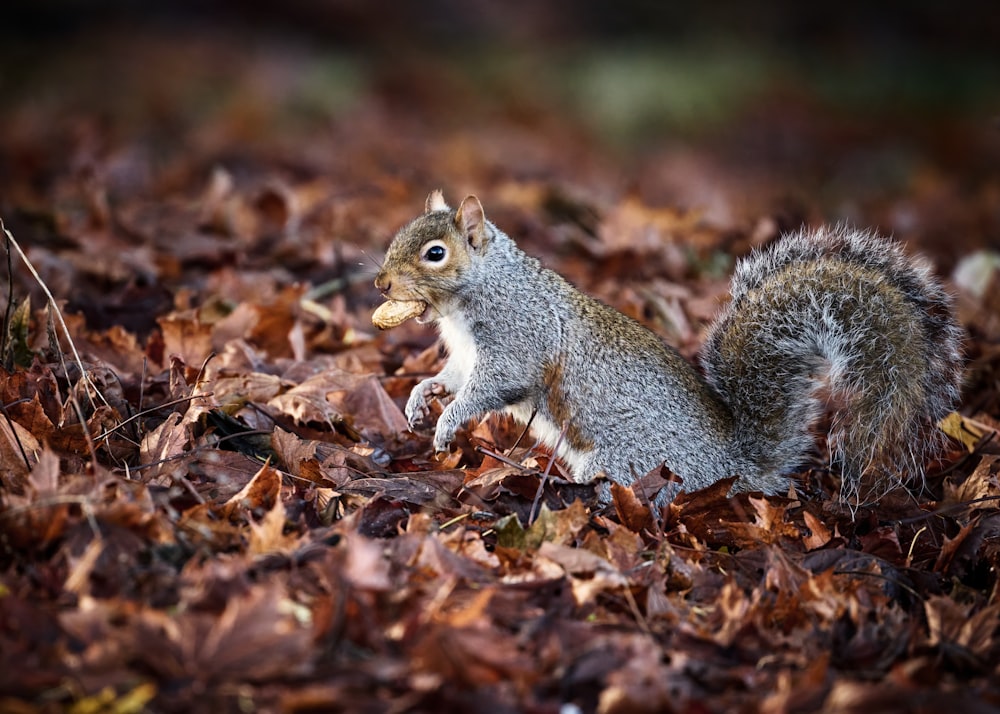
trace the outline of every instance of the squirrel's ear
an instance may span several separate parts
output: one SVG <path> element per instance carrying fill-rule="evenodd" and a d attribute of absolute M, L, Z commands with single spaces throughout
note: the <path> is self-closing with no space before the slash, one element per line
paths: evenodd
<path fill-rule="evenodd" d="M 450 210 L 450 208 L 445 201 L 441 190 L 435 190 L 428 195 L 425 204 L 425 213 L 430 213 L 435 211 Z"/>
<path fill-rule="evenodd" d="M 461 234 L 466 238 L 470 246 L 478 250 L 483 244 L 486 237 L 486 231 L 484 211 L 478 198 L 472 194 L 464 199 L 457 212 L 455 220 L 456 225 Z"/>

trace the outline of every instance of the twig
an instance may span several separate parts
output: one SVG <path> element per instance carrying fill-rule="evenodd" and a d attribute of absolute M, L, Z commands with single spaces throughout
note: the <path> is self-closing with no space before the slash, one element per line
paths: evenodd
<path fill-rule="evenodd" d="M 648 622 L 641 612 L 629 585 L 627 583 L 623 589 L 624 596 L 628 604 L 634 619 L 641 630 L 648 635 L 651 631 Z"/>
<path fill-rule="evenodd" d="M 537 409 L 534 409 L 529 419 L 512 446 L 507 451 L 507 455 L 510 455 L 519 445 L 524 437 L 528 432 L 537 414 Z"/>
<path fill-rule="evenodd" d="M 46 296 L 48 302 L 52 308 L 66 338 L 78 367 L 81 372 L 81 377 L 102 399 L 106 406 L 110 406 L 103 397 L 93 382 L 85 368 L 81 358 L 72 339 L 71 334 L 55 299 L 51 292 L 16 240 L 0 218 L 0 227 L 3 231 L 9 244 L 13 245 L 24 263 Z M 91 408 L 97 408 L 88 389 L 87 394 L 91 402 Z"/>
<path fill-rule="evenodd" d="M 99 442 L 107 438 L 116 431 L 129 423 L 146 415 L 174 405 L 200 398 L 207 398 L 213 396 L 213 392 L 203 394 L 186 396 L 178 398 L 136 413 L 129 417 L 110 429 L 95 437 L 95 441 Z"/>
<path fill-rule="evenodd" d="M 464 520 L 470 517 L 471 513 L 466 513 L 460 514 L 447 521 L 443 523 L 439 526 L 439 530 L 444 530 L 451 526 Z"/>
<path fill-rule="evenodd" d="M 139 396 L 137 406 L 140 415 L 143 411 L 143 408 L 145 384 L 148 362 L 146 357 L 144 355 L 142 362 L 142 371 L 139 384 Z M 141 429 L 139 435 L 141 439 Z"/>
<path fill-rule="evenodd" d="M 97 388 L 86 369 L 73 341 L 71 334 L 55 299 L 51 292 L 16 240 L 0 218 L 0 227 L 5 235 L 9 245 L 13 245 L 28 269 L 46 296 L 47 300 L 61 327 L 76 361 L 92 409 L 97 409 L 91 390 L 100 397 L 105 406 L 110 406 L 107 401 Z M 81 430 L 85 438 L 93 463 L 98 462 L 95 444 L 92 437 L 87 428 L 87 422 L 81 406 L 76 398 L 74 391 L 71 386 L 68 395 L 81 426 Z M 67 380 L 71 379 L 60 349 L 60 358 Z"/>
<path fill-rule="evenodd" d="M 923 532 L 928 530 L 928 527 L 925 525 L 916 532 L 911 540 L 911 544 L 906 557 L 906 561 L 907 567 L 911 565 L 917 539 Z"/>
<path fill-rule="evenodd" d="M 476 452 L 490 457 L 504 464 L 515 468 L 527 475 L 541 475 L 541 471 L 536 468 L 527 466 L 499 453 L 479 445 L 474 448 Z M 552 483 L 562 485 L 578 485 L 575 481 L 569 480 L 557 475 L 550 475 L 549 478 Z"/>
<path fill-rule="evenodd" d="M 547 464 L 545 469 L 542 473 L 538 488 L 529 513 L 528 525 L 532 524 L 537 516 L 537 511 L 544 489 L 545 485 L 548 481 L 551 468 L 557 457 L 558 450 L 568 430 L 569 425 L 568 421 L 563 423 L 560 433 L 553 447 L 551 456 Z"/>
<path fill-rule="evenodd" d="M 914 523 L 934 517 L 939 517 L 961 512 L 978 503 L 984 503 L 992 501 L 1000 501 L 1000 496 L 984 496 L 978 498 L 960 502 L 949 506 L 908 518 L 890 521 L 898 525 L 901 525 Z"/>
<path fill-rule="evenodd" d="M 14 299 L 14 290 L 13 286 L 14 282 L 12 257 L 10 249 L 10 235 L 4 227 L 6 250 L 8 277 L 8 289 L 7 304 L 5 310 L 2 327 L 2 335 L 0 335 L 0 359 L 3 359 L 5 368 L 9 366 L 6 363 L 8 334 Z M 3 227 L 3 222 L 0 218 L 0 227 Z"/>
<path fill-rule="evenodd" d="M 492 458 L 504 464 L 518 469 L 524 473 L 531 475 L 540 475 L 538 468 L 528 467 L 504 455 L 479 445 L 475 446 L 476 451 Z"/>
<path fill-rule="evenodd" d="M 198 493 L 194 486 L 186 476 L 181 475 L 176 478 L 186 489 L 199 504 L 203 505 L 207 502 L 202 495 Z"/>
<path fill-rule="evenodd" d="M 27 470 L 30 471 L 32 467 L 24 448 L 18 435 L 13 421 L 8 412 L 8 405 L 0 403 L 0 409 L 10 428 L 15 441 L 25 463 Z M 13 403 L 19 403 L 23 401 L 28 401 L 26 398 Z"/>
<path fill-rule="evenodd" d="M 959 468 L 963 465 L 970 459 L 982 450 L 990 441 L 996 437 L 998 432 L 996 430 L 992 430 L 985 434 L 977 441 L 972 450 L 968 452 L 935 475 L 935 479 L 946 475 Z"/>
<path fill-rule="evenodd" d="M 204 360 L 194 384 L 192 390 L 200 388 L 202 381 L 206 378 L 206 374 L 208 363 L 218 355 L 213 351 Z"/>

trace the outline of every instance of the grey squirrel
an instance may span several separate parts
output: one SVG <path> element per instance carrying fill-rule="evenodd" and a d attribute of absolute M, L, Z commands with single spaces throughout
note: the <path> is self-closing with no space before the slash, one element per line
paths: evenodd
<path fill-rule="evenodd" d="M 957 403 L 961 374 L 961 331 L 953 314 L 951 298 L 923 261 L 908 258 L 898 244 L 841 225 L 789 234 L 739 262 L 732 281 L 732 299 L 713 323 L 700 357 L 705 377 L 648 329 L 609 306 L 586 295 L 521 251 L 509 237 L 486 219 L 479 199 L 469 195 L 455 211 L 435 191 L 427 199 L 424 213 L 399 230 L 390 245 L 374 284 L 400 313 L 387 327 L 413 316 L 436 324 L 449 355 L 442 371 L 414 386 L 404 412 L 411 428 L 419 428 L 429 416 L 427 401 L 434 393 L 455 395 L 438 419 L 432 446 L 445 451 L 466 421 L 502 411 L 531 426 L 535 436 L 556 451 L 576 481 L 587 482 L 602 474 L 624 486 L 663 463 L 681 478 L 686 491 L 705 487 L 725 477 L 737 476 L 736 489 L 780 493 L 788 489 L 788 474 L 800 467 L 814 440 L 809 429 L 824 412 L 824 398 L 838 398 L 829 437 L 831 455 L 843 474 L 842 495 L 851 498 L 877 496 L 921 469 L 942 438 L 933 425 Z"/>

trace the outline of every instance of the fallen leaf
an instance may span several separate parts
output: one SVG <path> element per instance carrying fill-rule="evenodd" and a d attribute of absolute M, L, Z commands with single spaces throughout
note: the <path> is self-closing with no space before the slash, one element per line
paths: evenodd
<path fill-rule="evenodd" d="M 270 510 L 280 498 L 282 482 L 280 473 L 265 463 L 244 488 L 225 502 L 219 509 L 220 514 L 223 518 L 230 519 L 239 512 L 245 510 L 266 509 Z"/>
<path fill-rule="evenodd" d="M 176 313 L 160 318 L 158 322 L 163 339 L 163 348 L 165 357 L 178 356 L 188 367 L 200 368 L 212 352 L 212 326 L 201 322 L 196 313 Z"/>
<path fill-rule="evenodd" d="M 979 443 L 990 431 L 981 424 L 956 412 L 951 412 L 938 423 L 939 428 L 954 439 L 962 443 L 969 453 L 973 453 Z"/>
<path fill-rule="evenodd" d="M 278 496 L 260 521 L 249 520 L 250 534 L 248 546 L 248 552 L 253 555 L 261 555 L 269 553 L 286 553 L 291 552 L 298 546 L 300 539 L 296 533 L 285 535 L 284 530 L 286 523 L 286 512 L 282 499 Z"/>
<path fill-rule="evenodd" d="M 337 370 L 328 370 L 306 380 L 300 384 L 270 400 L 267 405 L 288 416 L 301 424 L 321 424 L 335 425 L 346 420 L 367 437 L 383 442 L 408 429 L 406 421 L 402 413 L 389 397 L 373 375 L 360 376 Z"/>

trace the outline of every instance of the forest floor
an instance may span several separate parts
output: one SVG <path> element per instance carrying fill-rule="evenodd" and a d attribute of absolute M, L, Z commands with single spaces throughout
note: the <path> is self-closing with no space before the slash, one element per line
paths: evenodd
<path fill-rule="evenodd" d="M 694 129 L 677 132 L 673 116 L 642 104 L 642 87 L 615 106 L 597 106 L 573 66 L 455 67 L 427 56 L 367 66 L 340 55 L 155 35 L 123 37 L 24 66 L 0 109 L 0 215 L 9 234 L 0 390 L 0 710 L 9 712 L 475 711 L 479 712 L 994 711 L 1000 708 L 1000 447 L 991 435 L 1000 422 L 1000 279 L 981 249 L 1000 240 L 1000 131 L 973 111 L 920 116 L 905 107 L 865 118 L 792 81 L 765 87 Z M 434 331 L 413 322 L 380 334 L 371 325 L 376 267 L 394 231 L 421 211 L 426 193 L 439 187 L 453 203 L 474 191 L 492 220 L 546 265 L 650 327 L 692 360 L 725 294 L 734 259 L 800 225 L 843 220 L 891 234 L 930 259 L 954 292 L 967 339 L 962 429 L 976 429 L 926 468 L 924 489 L 856 510 L 841 504 L 821 446 L 785 496 L 727 495 L 730 482 L 679 497 L 657 521 L 647 505 L 655 473 L 602 508 L 591 486 L 568 484 L 544 451 L 518 440 L 515 426 L 496 416 L 469 427 L 447 458 L 433 457 L 429 435 L 409 433 L 400 409 L 410 388 L 442 363 Z"/>

